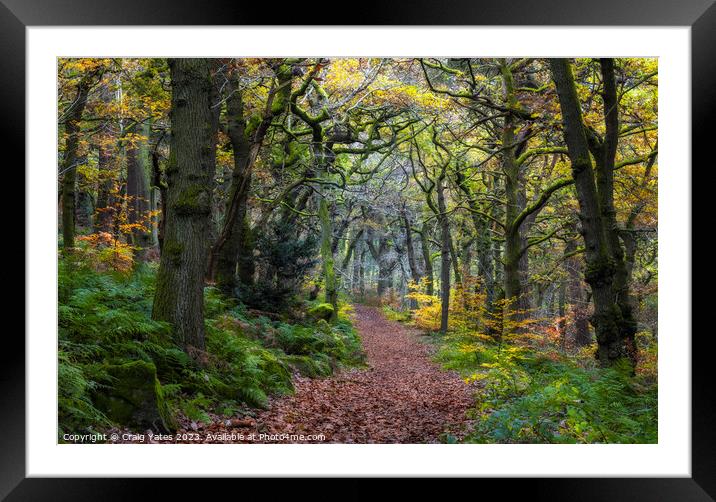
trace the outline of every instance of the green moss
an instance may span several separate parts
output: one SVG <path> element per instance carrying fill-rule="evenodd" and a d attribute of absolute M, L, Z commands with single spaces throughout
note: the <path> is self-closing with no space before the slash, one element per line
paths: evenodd
<path fill-rule="evenodd" d="M 180 262 L 183 251 L 183 245 L 177 241 L 173 239 L 165 239 L 162 249 L 162 253 L 166 255 L 173 263 L 177 264 Z"/>
<path fill-rule="evenodd" d="M 177 425 L 166 403 L 161 386 L 156 376 L 156 369 L 155 364 L 139 360 L 123 364 L 115 365 L 105 365 L 104 370 L 110 378 L 110 383 L 95 395 L 95 402 L 98 408 L 106 414 L 109 419 L 118 424 L 141 428 L 149 428 L 160 431 L 169 432 L 176 430 Z"/>
<path fill-rule="evenodd" d="M 607 257 L 603 256 L 587 264 L 585 271 L 585 281 L 592 286 L 601 286 L 613 280 L 615 265 L 614 261 Z"/>
<path fill-rule="evenodd" d="M 279 114 L 285 109 L 286 101 L 281 93 L 277 93 L 275 96 L 271 106 L 271 113 L 275 115 Z"/>
<path fill-rule="evenodd" d="M 261 116 L 258 114 L 254 114 L 249 117 L 247 122 L 245 130 L 245 134 L 247 138 L 251 138 L 256 131 L 262 120 Z"/>
<path fill-rule="evenodd" d="M 194 184 L 183 189 L 179 194 L 173 206 L 177 214 L 185 215 L 206 214 L 210 213 L 210 195 L 208 190 L 202 185 L 198 184 Z"/>
<path fill-rule="evenodd" d="M 176 154 L 172 148 L 170 151 L 168 161 L 165 170 L 165 172 L 168 176 L 177 172 L 178 168 L 177 160 L 176 158 Z"/>
<path fill-rule="evenodd" d="M 313 318 L 328 321 L 333 317 L 334 313 L 334 307 L 329 303 L 321 303 L 309 309 L 307 312 L 308 315 Z"/>
<path fill-rule="evenodd" d="M 286 108 L 286 105 L 290 97 L 291 89 L 291 83 L 292 69 L 290 64 L 282 63 L 276 70 L 276 74 L 278 81 L 279 87 L 273 99 L 271 108 L 271 112 L 274 116 L 280 113 Z"/>

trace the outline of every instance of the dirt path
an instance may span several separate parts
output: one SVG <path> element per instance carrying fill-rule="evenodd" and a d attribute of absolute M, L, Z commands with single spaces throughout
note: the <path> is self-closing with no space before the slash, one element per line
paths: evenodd
<path fill-rule="evenodd" d="M 368 368 L 344 370 L 331 378 L 319 379 L 298 378 L 295 382 L 296 391 L 294 395 L 279 398 L 273 401 L 270 409 L 259 414 L 254 425 L 256 431 L 273 434 L 324 434 L 326 440 L 309 442 L 360 443 L 416 443 L 437 442 L 441 433 L 447 430 L 458 436 L 465 421 L 465 412 L 473 403 L 469 387 L 454 373 L 441 370 L 430 358 L 430 347 L 416 339 L 418 335 L 399 323 L 386 320 L 378 309 L 356 305 L 355 321 L 367 355 Z"/>

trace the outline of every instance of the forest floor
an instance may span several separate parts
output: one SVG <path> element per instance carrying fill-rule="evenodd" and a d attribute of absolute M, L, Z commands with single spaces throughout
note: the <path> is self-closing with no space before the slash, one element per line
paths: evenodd
<path fill-rule="evenodd" d="M 269 409 L 256 417 L 256 428 L 270 434 L 324 435 L 325 439 L 299 442 L 367 443 L 435 443 L 444 431 L 461 438 L 466 424 L 466 410 L 474 404 L 473 391 L 456 373 L 444 371 L 431 360 L 431 346 L 419 340 L 420 333 L 396 322 L 387 320 L 377 308 L 356 305 L 354 321 L 367 355 L 367 368 L 354 368 L 340 371 L 331 378 L 319 379 L 297 378 L 295 395 L 276 398 Z"/>
<path fill-rule="evenodd" d="M 433 346 L 420 340 L 421 333 L 417 330 L 386 319 L 378 308 L 356 305 L 354 323 L 360 335 L 367 356 L 366 367 L 340 369 L 331 377 L 312 379 L 295 375 L 295 394 L 271 398 L 268 409 L 259 411 L 254 417 L 232 418 L 214 416 L 211 424 L 183 423 L 178 435 L 188 434 L 187 439 L 165 441 L 147 438 L 120 442 L 286 443 L 438 443 L 446 432 L 458 440 L 466 434 L 469 423 L 466 412 L 474 403 L 474 389 L 454 372 L 441 369 L 432 359 Z"/>

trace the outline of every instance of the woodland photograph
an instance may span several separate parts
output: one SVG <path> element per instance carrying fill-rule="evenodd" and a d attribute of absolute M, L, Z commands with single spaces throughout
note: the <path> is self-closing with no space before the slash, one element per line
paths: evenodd
<path fill-rule="evenodd" d="M 62 444 L 337 443 L 463 444 L 468 443 L 658 443 L 658 58 L 376 58 L 304 57 L 294 58 L 57 58 L 57 442 Z"/>

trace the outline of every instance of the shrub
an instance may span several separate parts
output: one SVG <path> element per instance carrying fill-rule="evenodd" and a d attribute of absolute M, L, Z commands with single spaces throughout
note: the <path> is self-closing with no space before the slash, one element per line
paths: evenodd
<path fill-rule="evenodd" d="M 256 250 L 255 265 L 258 272 L 258 277 L 254 285 L 240 287 L 237 293 L 242 302 L 252 307 L 271 312 L 281 312 L 291 307 L 295 296 L 299 293 L 303 279 L 316 263 L 317 240 L 313 235 L 303 236 L 298 235 L 296 226 L 287 221 L 281 221 L 268 224 L 256 237 Z"/>

